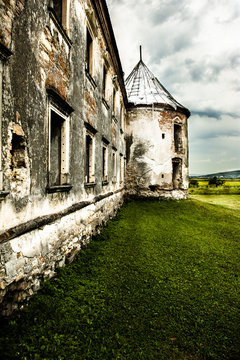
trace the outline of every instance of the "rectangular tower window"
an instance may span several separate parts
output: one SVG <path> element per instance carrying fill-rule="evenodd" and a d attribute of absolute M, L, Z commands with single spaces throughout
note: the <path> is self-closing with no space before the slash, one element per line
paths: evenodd
<path fill-rule="evenodd" d="M 87 27 L 87 37 L 86 42 L 87 40 L 86 49 L 86 69 L 88 73 L 92 76 L 93 74 L 93 40 L 91 35 Z"/>
<path fill-rule="evenodd" d="M 176 124 L 174 124 L 174 142 L 175 152 L 180 152 L 182 149 L 182 140 L 181 135 L 182 131 L 180 130 L 182 130 L 180 125 Z"/>
<path fill-rule="evenodd" d="M 162 133 L 162 139 L 165 139 L 165 133 Z"/>
<path fill-rule="evenodd" d="M 50 107 L 50 125 L 49 130 L 50 134 L 49 139 L 49 185 L 52 186 L 64 185 L 69 183 L 69 118 L 62 114 L 58 111 Z"/>

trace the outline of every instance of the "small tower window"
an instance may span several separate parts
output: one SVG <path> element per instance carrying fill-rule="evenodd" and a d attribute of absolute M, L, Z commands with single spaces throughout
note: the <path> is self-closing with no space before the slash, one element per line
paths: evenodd
<path fill-rule="evenodd" d="M 165 139 L 165 133 L 162 133 L 162 139 Z"/>

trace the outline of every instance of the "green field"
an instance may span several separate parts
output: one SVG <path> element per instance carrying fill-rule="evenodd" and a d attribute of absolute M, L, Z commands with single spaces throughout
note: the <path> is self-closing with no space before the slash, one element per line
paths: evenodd
<path fill-rule="evenodd" d="M 240 211 L 240 195 L 191 195 L 191 198 L 209 203 L 209 204 L 220 205 L 227 208 L 237 210 L 235 211 Z"/>
<path fill-rule="evenodd" d="M 213 185 L 209 185 L 209 180 L 211 179 L 203 179 L 195 178 L 189 180 L 189 193 L 191 194 L 208 195 L 228 195 L 226 194 L 235 195 L 240 194 L 240 179 L 220 179 L 223 183 L 222 185 L 218 186 Z M 194 182 L 198 182 L 195 186 Z"/>
<path fill-rule="evenodd" d="M 114 359 L 131 360 L 235 360 L 240 359 L 240 231 L 239 211 L 225 208 L 194 199 L 181 201 L 145 201 L 131 202 L 124 205 L 118 214 L 77 258 L 72 264 L 60 270 L 57 277 L 45 283 L 44 287 L 30 302 L 28 307 L 17 317 L 8 324 L 2 324 L 0 332 L 0 349 L 1 359 L 36 360 L 72 360 L 95 359 L 110 360 Z"/>

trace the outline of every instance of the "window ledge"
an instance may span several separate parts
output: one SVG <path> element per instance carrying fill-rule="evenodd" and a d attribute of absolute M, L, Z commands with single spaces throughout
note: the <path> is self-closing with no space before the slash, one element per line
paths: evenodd
<path fill-rule="evenodd" d="M 102 101 L 107 110 L 111 109 L 110 108 L 109 104 L 107 102 L 104 97 L 102 97 Z"/>
<path fill-rule="evenodd" d="M 0 201 L 4 199 L 9 193 L 9 191 L 0 191 Z"/>
<path fill-rule="evenodd" d="M 86 76 L 93 87 L 94 89 L 98 86 L 97 85 L 95 81 L 91 75 L 87 70 L 88 69 L 85 70 Z"/>
<path fill-rule="evenodd" d="M 47 187 L 47 189 L 46 189 L 48 193 L 63 192 L 67 192 L 71 190 L 72 186 L 73 185 L 68 184 L 67 185 L 63 185 L 51 186 Z"/>
<path fill-rule="evenodd" d="M 96 185 L 96 183 L 84 183 L 84 186 L 88 188 L 95 187 Z"/>
<path fill-rule="evenodd" d="M 118 121 L 115 115 L 113 113 L 112 116 L 112 120 L 116 123 L 118 123 Z"/>

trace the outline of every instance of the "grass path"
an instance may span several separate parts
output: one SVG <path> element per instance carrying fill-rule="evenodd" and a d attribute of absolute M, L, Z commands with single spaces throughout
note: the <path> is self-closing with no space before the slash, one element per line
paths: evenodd
<path fill-rule="evenodd" d="M 128 203 L 119 211 L 118 215 L 85 250 L 81 252 L 74 263 L 59 271 L 58 277 L 46 283 L 44 289 L 31 300 L 27 310 L 19 317 L 2 327 L 1 333 L 0 352 L 4 359 L 30 359 L 76 360 L 89 359 L 170 360 L 227 359 L 235 360 L 240 359 L 240 229 L 239 219 L 233 211 L 193 200 L 177 202 L 158 202 L 142 201 Z"/>

